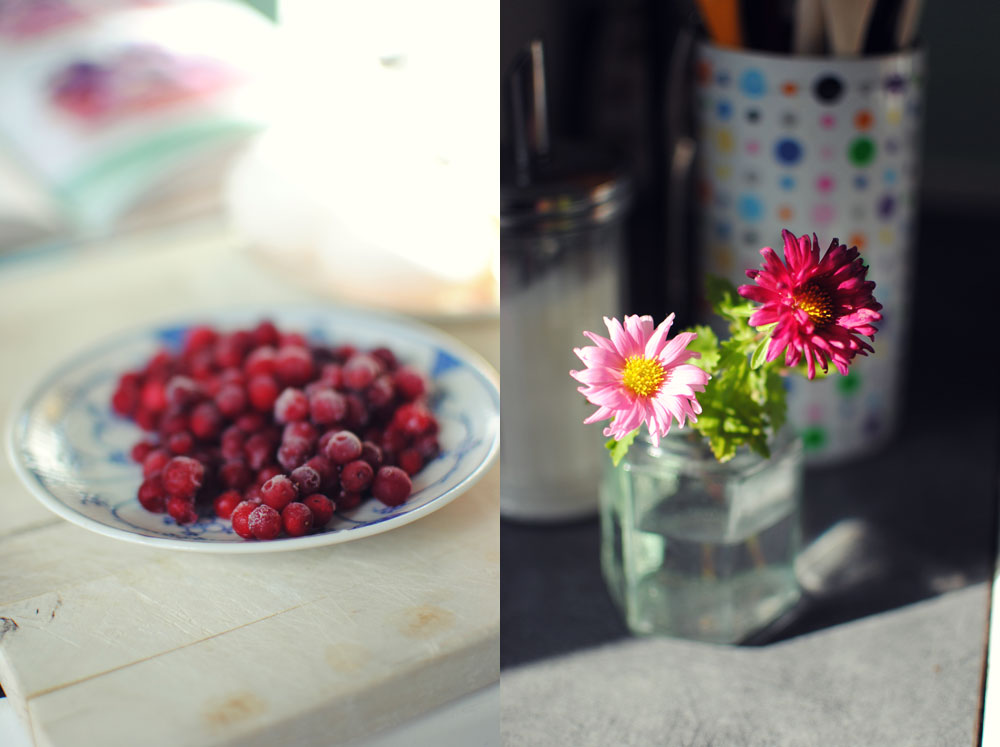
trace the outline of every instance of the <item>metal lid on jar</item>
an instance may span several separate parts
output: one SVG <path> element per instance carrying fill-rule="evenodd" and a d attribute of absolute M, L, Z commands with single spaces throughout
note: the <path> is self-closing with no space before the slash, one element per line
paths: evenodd
<path fill-rule="evenodd" d="M 507 114 L 510 125 L 510 143 L 501 147 L 501 232 L 525 234 L 551 233 L 581 230 L 611 222 L 620 216 L 629 201 L 629 185 L 612 156 L 597 146 L 550 138 L 543 45 L 541 40 L 533 39 L 517 54 L 506 77 Z"/>
<path fill-rule="evenodd" d="M 500 207 L 502 231 L 530 232 L 539 233 L 573 231 L 609 223 L 621 217 L 631 201 L 630 181 L 612 155 L 599 147 L 578 142 L 553 141 L 546 156 L 534 162 L 529 179 L 520 178 L 513 149 L 501 146 L 501 184 Z"/>

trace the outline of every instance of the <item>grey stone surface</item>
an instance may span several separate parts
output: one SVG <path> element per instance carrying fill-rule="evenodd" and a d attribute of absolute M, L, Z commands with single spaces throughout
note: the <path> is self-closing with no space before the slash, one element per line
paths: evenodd
<path fill-rule="evenodd" d="M 501 735 L 504 746 L 559 747 L 739 746 L 852 747 L 901 745 L 937 747 L 975 743 L 988 614 L 988 585 L 982 583 L 921 603 L 761 648 L 726 647 L 664 638 L 639 638 L 503 671 L 501 679 Z"/>

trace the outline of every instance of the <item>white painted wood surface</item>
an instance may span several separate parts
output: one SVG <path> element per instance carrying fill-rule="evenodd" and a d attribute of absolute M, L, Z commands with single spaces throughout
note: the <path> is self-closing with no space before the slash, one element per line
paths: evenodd
<path fill-rule="evenodd" d="M 334 744 L 382 729 L 490 684 L 499 678 L 499 467 L 451 505 L 410 525 L 370 538 L 303 552 L 240 556 L 210 556 L 145 548 L 96 535 L 53 516 L 20 485 L 5 458 L 0 469 L 0 682 L 38 745 L 217 745 Z M 6 423 L 16 394 L 69 353 L 117 331 L 177 314 L 229 305 L 318 300 L 270 277 L 223 231 L 191 231 L 170 236 L 124 239 L 115 246 L 57 262 L 38 261 L 0 268 L 0 419 Z M 495 318 L 438 323 L 498 365 L 499 323 Z"/>

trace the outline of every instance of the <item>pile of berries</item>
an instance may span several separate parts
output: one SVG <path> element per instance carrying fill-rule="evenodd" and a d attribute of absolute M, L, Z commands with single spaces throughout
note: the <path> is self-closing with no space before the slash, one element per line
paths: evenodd
<path fill-rule="evenodd" d="M 323 527 L 337 510 L 350 510 L 371 496 L 390 507 L 404 503 L 412 491 L 411 477 L 439 453 L 438 424 L 426 402 L 427 386 L 422 375 L 400 362 L 387 346 L 364 352 L 351 345 L 327 346 L 312 344 L 301 334 L 280 331 L 271 321 L 263 321 L 254 328 L 225 333 L 207 326 L 191 327 L 179 352 L 159 351 L 141 369 L 124 373 L 110 401 L 115 412 L 134 421 L 151 435 L 133 445 L 132 458 L 142 466 L 144 480 L 138 490 L 138 500 L 147 511 L 168 514 L 181 524 L 191 523 L 210 511 L 231 522 L 235 532 L 243 538 L 272 539 L 282 535 L 300 536 Z"/>

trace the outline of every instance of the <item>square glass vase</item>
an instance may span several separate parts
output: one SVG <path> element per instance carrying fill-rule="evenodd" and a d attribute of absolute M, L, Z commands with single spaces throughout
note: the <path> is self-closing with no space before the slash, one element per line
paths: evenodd
<path fill-rule="evenodd" d="M 800 591 L 793 568 L 801 543 L 800 510 L 804 465 L 801 441 L 787 427 L 771 438 L 769 459 L 743 448 L 728 462 L 717 461 L 703 438 L 694 431 L 674 429 L 655 448 L 645 432 L 638 437 L 616 469 L 608 459 L 600 490 L 602 570 L 611 595 L 633 634 L 669 636 L 715 643 L 738 643 L 780 617 L 800 599 Z"/>

